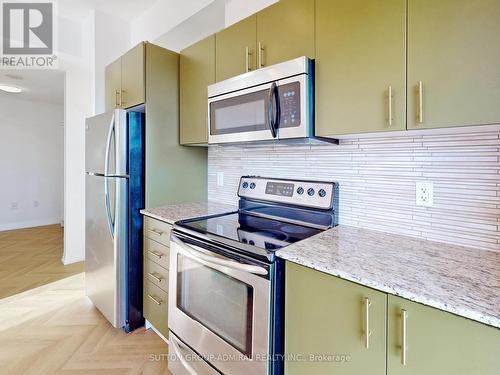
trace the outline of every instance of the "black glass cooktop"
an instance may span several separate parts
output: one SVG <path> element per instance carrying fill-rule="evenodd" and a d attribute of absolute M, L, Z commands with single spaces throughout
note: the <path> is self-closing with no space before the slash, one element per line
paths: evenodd
<path fill-rule="evenodd" d="M 247 245 L 255 246 L 269 251 L 273 251 L 322 232 L 323 230 L 300 225 L 288 223 L 281 221 L 259 217 L 239 212 L 212 217 L 190 220 L 179 223 L 179 226 L 205 234 L 209 234 L 221 237 Z"/>

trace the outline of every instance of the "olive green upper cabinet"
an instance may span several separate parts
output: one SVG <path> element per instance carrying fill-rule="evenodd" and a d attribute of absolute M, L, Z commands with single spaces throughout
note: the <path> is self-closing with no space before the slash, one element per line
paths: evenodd
<path fill-rule="evenodd" d="M 185 145 L 190 144 L 206 144 L 208 141 L 208 107 L 207 87 L 215 82 L 215 34 L 209 37 L 200 41 L 181 51 L 180 68 L 180 143 Z"/>
<path fill-rule="evenodd" d="M 314 0 L 282 0 L 277 3 L 257 13 L 257 67 L 267 66 L 302 56 L 314 58 L 315 54 L 314 43 Z"/>
<path fill-rule="evenodd" d="M 325 136 L 406 129 L 405 43 L 406 17 L 406 0 L 316 0 L 316 109 L 315 132 L 317 136 Z"/>
<path fill-rule="evenodd" d="M 500 30 L 500 2 L 496 0 L 409 0 L 408 47 L 408 129 L 500 123 L 500 44 L 499 40 Z"/>
<path fill-rule="evenodd" d="M 105 106 L 106 110 L 111 110 L 117 108 L 129 108 L 141 104 L 145 102 L 145 43 L 141 43 L 130 50 L 114 62 L 107 66 L 105 70 Z"/>
<path fill-rule="evenodd" d="M 389 296 L 388 311 L 388 375 L 440 375 L 444 374 L 463 375 L 479 374 L 484 375 L 498 375 L 500 367 L 500 330 L 445 312 L 402 299 L 394 296 Z M 407 353 L 403 357 L 403 350 Z"/>
<path fill-rule="evenodd" d="M 145 102 L 145 52 L 144 43 L 141 43 L 122 56 L 122 80 L 121 103 L 122 108 L 129 108 L 141 104 Z"/>
<path fill-rule="evenodd" d="M 285 298 L 285 375 L 313 374 L 318 375 L 358 375 L 362 374 L 379 375 L 386 375 L 386 312 L 387 294 L 288 262 L 286 266 Z"/>
<path fill-rule="evenodd" d="M 256 16 L 253 15 L 231 26 L 216 34 L 216 80 L 219 81 L 256 69 Z"/>
<path fill-rule="evenodd" d="M 105 71 L 105 106 L 106 110 L 111 110 L 116 108 L 120 108 L 121 81 L 121 58 L 106 66 Z"/>

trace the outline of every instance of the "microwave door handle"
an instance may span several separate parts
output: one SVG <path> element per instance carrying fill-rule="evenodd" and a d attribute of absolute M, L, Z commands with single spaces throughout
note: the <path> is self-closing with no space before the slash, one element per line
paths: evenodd
<path fill-rule="evenodd" d="M 205 265 L 210 266 L 223 266 L 240 271 L 260 275 L 266 275 L 269 273 L 265 268 L 258 266 L 240 263 L 234 261 L 228 260 L 223 259 L 206 254 L 195 250 L 190 247 L 177 237 L 172 235 L 170 240 L 183 249 L 187 254 L 187 256 Z"/>
<path fill-rule="evenodd" d="M 279 95 L 277 86 L 274 81 L 271 86 L 269 91 L 268 102 L 268 107 L 267 122 L 273 138 L 277 138 L 277 127 L 276 118 L 279 112 Z M 276 106 L 276 110 L 274 109 Z M 275 94 L 278 93 L 278 95 Z"/>

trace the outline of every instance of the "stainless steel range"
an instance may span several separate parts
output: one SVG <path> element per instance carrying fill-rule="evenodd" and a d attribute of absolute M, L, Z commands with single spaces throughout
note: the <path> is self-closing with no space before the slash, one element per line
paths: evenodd
<path fill-rule="evenodd" d="M 239 211 L 213 216 L 193 219 L 177 222 L 171 236 L 169 307 L 169 350 L 176 360 L 169 360 L 169 369 L 174 375 L 185 374 L 268 375 L 282 374 L 283 334 L 283 295 L 284 271 L 283 262 L 274 255 L 276 250 L 321 232 L 336 225 L 337 184 L 330 182 L 300 181 L 246 176 L 241 178 L 238 191 L 239 198 Z"/>

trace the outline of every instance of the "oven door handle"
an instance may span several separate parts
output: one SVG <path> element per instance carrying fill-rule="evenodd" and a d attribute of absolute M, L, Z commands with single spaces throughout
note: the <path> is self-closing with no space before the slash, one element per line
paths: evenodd
<path fill-rule="evenodd" d="M 182 365 L 189 374 L 190 375 L 197 375 L 197 373 L 194 369 L 187 361 L 182 353 L 178 343 L 176 342 L 178 341 L 171 337 L 170 338 L 169 342 L 175 354 L 181 363 Z"/>
<path fill-rule="evenodd" d="M 171 241 L 178 245 L 180 247 L 186 252 L 188 256 L 195 260 L 208 266 L 223 266 L 240 271 L 260 275 L 268 275 L 268 271 L 264 268 L 259 266 L 244 264 L 229 260 L 222 259 L 194 250 L 183 242 L 183 241 L 173 234 L 171 237 Z"/>

